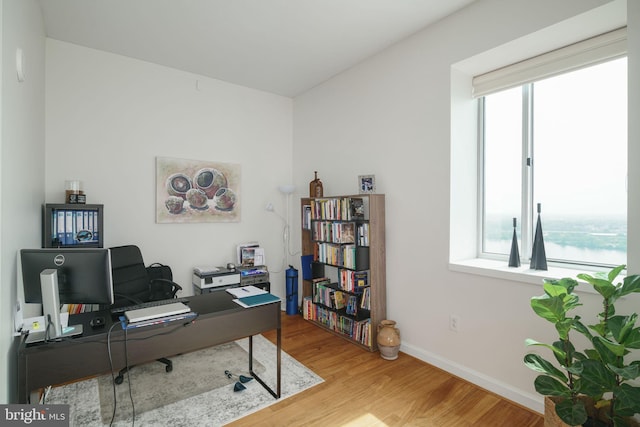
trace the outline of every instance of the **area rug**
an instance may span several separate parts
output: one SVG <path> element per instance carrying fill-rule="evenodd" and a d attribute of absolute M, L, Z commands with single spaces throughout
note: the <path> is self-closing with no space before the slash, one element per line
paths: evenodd
<path fill-rule="evenodd" d="M 207 391 L 143 412 L 139 411 L 135 398 L 134 402 L 136 410 L 135 426 L 193 426 L 198 425 L 221 426 L 280 401 L 275 399 L 255 380 L 244 383 L 245 389 L 239 392 L 234 392 L 234 385 L 238 378 L 211 386 Z M 53 388 L 47 393 L 46 404 L 70 404 L 70 426 L 96 426 L 109 425 L 111 417 L 105 423 L 101 414 L 99 378 L 88 380 Z M 321 378 L 284 352 L 282 352 L 282 400 L 323 382 Z M 261 369 L 260 376 L 271 388 L 276 389 L 276 346 L 261 336 L 256 336 L 253 341 L 254 349 L 254 370 Z M 234 342 L 243 353 L 237 374 L 247 375 L 248 338 Z M 131 426 L 133 421 L 130 416 L 124 418 L 117 417 L 111 425 L 118 426 Z M 174 364 L 174 372 L 163 375 L 170 376 L 176 373 L 178 368 L 177 361 L 173 358 Z M 129 400 L 127 383 L 122 383 L 118 388 L 126 388 L 127 401 Z M 118 407 L 131 404 L 118 399 Z M 160 370 L 165 369 L 158 363 Z M 133 379 L 132 384 L 137 380 Z"/>
<path fill-rule="evenodd" d="M 103 422 L 108 423 L 113 419 L 118 420 L 130 419 L 132 415 L 132 400 L 135 405 L 135 412 L 138 414 L 165 406 L 173 403 L 223 386 L 234 385 L 240 374 L 250 378 L 248 370 L 248 353 L 235 342 L 225 344 L 194 352 L 172 357 L 173 371 L 168 374 L 165 370 L 165 365 L 158 362 L 136 366 L 123 376 L 123 383 L 114 388 L 111 374 L 98 377 L 101 413 Z M 262 377 L 265 370 L 264 366 L 258 362 L 254 362 L 254 372 Z M 231 372 L 235 377 L 225 376 L 225 371 Z M 113 411 L 115 402 L 117 402 L 115 416 Z M 131 382 L 131 390 L 128 389 Z"/>

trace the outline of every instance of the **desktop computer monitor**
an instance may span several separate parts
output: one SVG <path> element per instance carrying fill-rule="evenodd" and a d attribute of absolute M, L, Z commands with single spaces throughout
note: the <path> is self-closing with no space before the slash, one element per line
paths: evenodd
<path fill-rule="evenodd" d="M 23 249 L 19 251 L 20 276 L 24 293 L 24 303 L 42 303 L 48 337 L 53 338 L 69 334 L 73 335 L 79 333 L 77 328 L 66 332 L 62 330 L 60 320 L 60 304 L 70 303 L 79 304 L 96 304 L 111 305 L 114 301 L 110 253 L 108 249 L 96 248 L 45 248 L 41 249 Z"/>

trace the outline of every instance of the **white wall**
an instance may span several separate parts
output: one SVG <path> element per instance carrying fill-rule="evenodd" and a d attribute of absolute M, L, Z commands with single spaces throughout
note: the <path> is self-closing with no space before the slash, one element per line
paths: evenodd
<path fill-rule="evenodd" d="M 191 274 L 194 266 L 223 265 L 234 260 L 236 244 L 249 241 L 259 241 L 265 248 L 274 293 L 284 296 L 282 220 L 263 208 L 271 200 L 277 212 L 284 215 L 285 199 L 277 190 L 278 185 L 291 182 L 292 145 L 292 104 L 291 99 L 84 47 L 47 39 L 46 92 L 46 171 L 45 198 L 48 203 L 63 203 L 65 179 L 78 179 L 83 181 L 88 203 L 105 204 L 105 247 L 134 243 L 140 246 L 146 262 L 163 262 L 172 267 L 176 281 L 185 287 L 184 295 L 191 295 Z M 234 163 L 241 165 L 241 221 L 233 223 L 155 224 L 155 162 L 157 156 Z"/>
<path fill-rule="evenodd" d="M 571 1 L 479 0 L 463 10 L 403 41 L 295 99 L 294 106 L 294 181 L 301 184 L 310 181 L 314 170 L 318 170 L 327 195 L 357 193 L 356 181 L 359 174 L 375 174 L 378 192 L 386 193 L 387 291 L 387 314 L 396 321 L 402 332 L 403 350 L 534 409 L 542 410 L 541 397 L 536 395 L 532 385 L 535 374 L 523 366 L 524 340 L 529 337 L 551 342 L 554 332 L 531 311 L 528 299 L 542 293 L 541 286 L 450 271 L 448 267 L 450 239 L 449 230 L 450 214 L 456 221 L 459 215 L 450 212 L 451 140 L 453 134 L 469 136 L 464 129 L 451 129 L 451 68 L 453 64 L 602 5 L 608 1 Z M 595 295 L 585 294 L 584 318 L 592 319 L 599 307 Z M 456 333 L 449 330 L 449 314 L 459 315 L 460 331 Z M 467 208 L 475 209 L 475 188 L 469 187 Z M 631 309 L 632 299 L 620 303 L 620 310 Z M 630 145 L 639 138 L 637 129 L 629 138 Z M 640 55 L 637 47 L 631 47 L 629 56 Z M 637 15 L 629 25 L 640 26 Z M 630 118 L 638 115 L 637 111 L 629 110 Z"/>
<path fill-rule="evenodd" d="M 0 402 L 5 403 L 9 402 L 16 386 L 16 361 L 13 346 L 13 319 L 16 296 L 16 261 L 18 249 L 26 245 L 38 246 L 40 241 L 40 208 L 44 195 L 44 70 L 45 46 L 41 12 L 36 0 L 4 0 L 0 3 L 2 18 L 2 88 L 0 152 L 1 173 L 0 178 L 0 226 L 2 238 L 0 244 L 0 382 Z M 25 61 L 25 80 L 21 83 L 17 81 L 16 64 L 16 50 L 19 46 L 23 49 Z"/>

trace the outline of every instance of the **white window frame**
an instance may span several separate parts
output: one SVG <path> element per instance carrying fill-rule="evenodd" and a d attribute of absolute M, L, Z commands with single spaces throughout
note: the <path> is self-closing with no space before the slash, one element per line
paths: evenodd
<path fill-rule="evenodd" d="M 540 46 L 548 46 L 547 51 L 557 50 L 561 32 L 569 42 L 577 39 L 567 31 L 562 31 L 562 26 L 558 25 L 547 31 L 541 31 L 452 64 L 451 69 L 451 122 L 450 225 L 449 268 L 454 271 L 540 286 L 543 278 L 575 277 L 579 272 L 608 270 L 595 267 L 591 268 L 549 264 L 548 271 L 530 270 L 528 264 L 518 268 L 510 268 L 504 260 L 480 258 L 478 251 L 482 218 L 477 214 L 481 196 L 478 190 L 481 173 L 478 163 L 479 152 L 477 143 L 478 131 L 478 104 L 471 94 L 474 88 L 473 77 L 486 74 L 485 70 L 495 70 L 506 64 L 499 62 L 513 57 L 511 63 L 522 62 L 522 52 L 543 52 Z M 635 207 L 640 207 L 640 195 L 636 196 L 637 189 L 634 178 L 640 175 L 630 168 L 629 173 L 628 228 L 627 265 L 633 273 L 640 269 L 640 236 L 634 236 L 634 230 L 640 229 L 640 215 L 634 215 Z M 628 144 L 628 161 L 630 165 L 640 161 L 640 151 Z M 567 21 L 568 28 L 577 29 L 576 22 L 583 22 L 581 28 L 586 29 L 591 21 L 581 21 L 586 15 Z M 635 104 L 632 87 L 629 91 L 629 116 L 633 116 Z M 620 28 L 619 19 L 611 19 L 609 29 Z M 629 141 L 633 140 L 634 124 L 629 121 Z M 605 19 L 603 21 L 597 32 L 607 32 Z M 581 33 L 585 39 L 597 34 L 586 31 Z M 629 61 L 629 76 L 633 75 L 633 61 Z"/>

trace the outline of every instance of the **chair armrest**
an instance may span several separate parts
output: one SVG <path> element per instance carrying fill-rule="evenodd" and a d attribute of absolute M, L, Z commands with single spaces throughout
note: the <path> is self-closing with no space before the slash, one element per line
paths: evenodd
<path fill-rule="evenodd" d="M 176 283 L 170 280 L 166 279 L 152 279 L 150 283 L 150 290 L 151 300 L 158 300 L 165 299 L 174 298 L 179 290 L 182 290 L 182 287 Z"/>

